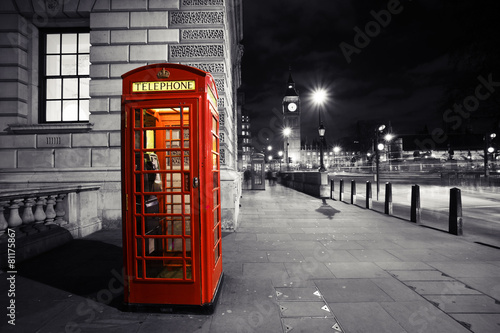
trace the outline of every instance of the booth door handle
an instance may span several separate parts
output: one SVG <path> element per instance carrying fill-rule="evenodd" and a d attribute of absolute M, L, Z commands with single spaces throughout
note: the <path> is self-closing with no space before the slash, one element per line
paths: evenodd
<path fill-rule="evenodd" d="M 199 186 L 199 181 L 198 177 L 194 177 L 193 180 L 193 188 L 198 188 Z"/>

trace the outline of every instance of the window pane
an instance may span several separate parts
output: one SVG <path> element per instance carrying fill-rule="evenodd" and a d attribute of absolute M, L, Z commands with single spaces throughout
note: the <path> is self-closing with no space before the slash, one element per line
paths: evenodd
<path fill-rule="evenodd" d="M 46 57 L 46 75 L 48 76 L 55 75 L 59 75 L 60 73 L 60 56 L 56 55 L 50 55 Z"/>
<path fill-rule="evenodd" d="M 48 35 L 47 36 L 47 40 L 46 44 L 47 54 L 59 54 L 60 52 L 60 35 L 58 34 L 50 34 Z"/>
<path fill-rule="evenodd" d="M 78 79 L 74 78 L 76 79 L 63 79 L 63 99 L 74 98 L 78 98 Z"/>
<path fill-rule="evenodd" d="M 62 75 L 76 75 L 77 73 L 77 61 L 76 63 L 77 58 L 76 55 L 63 55 L 62 58 Z"/>
<path fill-rule="evenodd" d="M 89 61 L 89 55 L 87 54 L 85 55 L 79 55 L 78 58 L 78 75 L 89 75 L 90 62 Z"/>
<path fill-rule="evenodd" d="M 61 79 L 49 79 L 47 80 L 46 93 L 47 99 L 60 99 L 61 97 Z"/>
<path fill-rule="evenodd" d="M 59 101 L 47 101 L 46 104 L 46 121 L 61 121 L 61 102 Z"/>
<path fill-rule="evenodd" d="M 89 93 L 89 84 L 90 78 L 83 78 L 81 79 L 80 80 L 80 92 L 79 97 L 82 98 L 90 98 Z"/>
<path fill-rule="evenodd" d="M 79 120 L 82 121 L 88 121 L 90 112 L 89 111 L 89 100 L 80 100 L 79 116 Z"/>
<path fill-rule="evenodd" d="M 79 36 L 79 41 L 78 52 L 81 53 L 89 53 L 90 41 L 90 34 L 88 33 L 80 33 Z"/>
<path fill-rule="evenodd" d="M 77 41 L 77 34 L 62 34 L 62 53 L 76 53 L 77 47 L 76 49 Z"/>
<path fill-rule="evenodd" d="M 78 119 L 78 105 L 77 101 L 64 101 L 63 104 L 63 121 L 77 121 Z"/>

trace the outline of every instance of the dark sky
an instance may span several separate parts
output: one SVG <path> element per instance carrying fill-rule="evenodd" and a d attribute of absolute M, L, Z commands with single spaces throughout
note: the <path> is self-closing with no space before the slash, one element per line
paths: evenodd
<path fill-rule="evenodd" d="M 499 30 L 490 30 L 499 26 L 489 21 L 499 21 L 499 6 L 496 1 L 434 0 L 308 0 L 243 0 L 244 24 L 244 52 L 242 70 L 242 90 L 245 94 L 245 109 L 251 117 L 254 144 L 264 144 L 267 138 L 275 142 L 281 140 L 280 125 L 281 102 L 286 88 L 290 65 L 302 102 L 302 137 L 310 141 L 317 136 L 318 110 L 311 102 L 311 93 L 317 86 L 327 89 L 330 98 L 320 112 L 327 131 L 327 140 L 332 143 L 343 137 L 355 135 L 356 123 L 360 121 L 376 124 L 391 122 L 394 132 L 413 134 L 423 130 L 426 125 L 429 130 L 442 126 L 444 110 L 453 106 L 454 98 L 460 102 L 467 96 L 467 87 L 474 88 L 478 85 L 477 76 L 492 74 L 500 80 L 500 73 L 489 67 L 488 61 L 479 61 L 472 56 L 473 66 L 464 66 L 462 58 L 469 58 L 471 46 L 480 38 L 482 43 L 478 52 L 493 40 L 498 43 Z M 362 31 L 370 40 L 362 39 L 357 31 Z M 462 75 L 457 68 L 466 68 L 467 75 Z M 379 23 L 374 16 L 379 16 Z"/>

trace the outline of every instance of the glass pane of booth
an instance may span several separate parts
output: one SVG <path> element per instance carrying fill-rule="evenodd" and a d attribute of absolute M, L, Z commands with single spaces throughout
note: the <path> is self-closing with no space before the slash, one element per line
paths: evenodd
<path fill-rule="evenodd" d="M 135 166 L 134 170 L 135 188 L 134 196 L 136 204 L 134 210 L 136 225 L 135 239 L 137 271 L 136 278 L 152 278 L 192 280 L 192 257 L 191 248 L 192 244 L 191 225 L 192 218 L 191 179 L 190 167 L 191 163 L 189 122 L 190 118 L 190 107 L 185 107 L 134 109 L 133 125 Z"/>

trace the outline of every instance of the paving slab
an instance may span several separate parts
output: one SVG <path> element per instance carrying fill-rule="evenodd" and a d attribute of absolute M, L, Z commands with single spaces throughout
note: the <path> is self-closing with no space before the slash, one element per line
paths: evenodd
<path fill-rule="evenodd" d="M 322 296 L 316 287 L 304 287 L 300 288 L 280 287 L 275 288 L 278 301 L 322 301 Z"/>
<path fill-rule="evenodd" d="M 460 281 L 474 289 L 479 291 L 495 299 L 500 302 L 500 282 L 499 278 L 495 277 L 478 277 L 474 278 L 459 278 Z"/>
<path fill-rule="evenodd" d="M 402 281 L 444 281 L 442 280 L 454 281 L 454 279 L 437 270 L 412 270 L 408 271 L 400 270 L 395 271 L 390 271 L 388 272 L 398 279 Z"/>
<path fill-rule="evenodd" d="M 351 333 L 374 332 L 406 332 L 401 325 L 389 315 L 379 303 L 370 302 L 368 303 L 329 303 L 331 309 L 335 316 L 342 326 L 345 331 Z"/>
<path fill-rule="evenodd" d="M 330 310 L 330 309 L 324 301 L 310 302 L 312 301 L 279 301 L 280 311 L 282 317 L 333 317 L 333 315 Z"/>
<path fill-rule="evenodd" d="M 352 262 L 348 263 L 342 262 L 338 263 L 326 263 L 326 267 L 338 278 L 372 278 L 391 277 L 388 273 L 375 264 L 371 262 Z"/>
<path fill-rule="evenodd" d="M 480 292 L 458 281 L 406 281 L 405 284 L 414 290 L 421 295 L 474 295 L 481 294 Z"/>
<path fill-rule="evenodd" d="M 411 302 L 384 302 L 380 303 L 381 307 L 405 330 L 402 332 L 415 333 L 423 332 L 428 333 L 441 333 L 445 332 L 462 333 L 470 332 L 468 329 L 434 306 L 424 301 L 413 301 Z"/>
<path fill-rule="evenodd" d="M 436 304 L 442 310 L 448 313 L 496 313 L 500 315 L 500 303 L 491 297 L 484 295 L 443 295 L 439 296 L 429 295 L 423 295 L 426 299 Z"/>
<path fill-rule="evenodd" d="M 500 280 L 500 267 L 491 264 L 479 262 L 473 262 L 475 263 L 467 262 L 432 262 L 434 263 L 429 263 L 429 265 L 451 276 L 459 278 L 464 277 L 498 277 Z"/>
<path fill-rule="evenodd" d="M 469 329 L 473 332 L 482 333 L 498 333 L 500 325 L 500 316 L 497 314 L 452 314 L 452 317 Z"/>
<path fill-rule="evenodd" d="M 302 317 L 300 318 L 282 318 L 284 331 L 283 333 L 306 333 L 317 332 L 326 333 L 330 332 L 332 333 L 343 332 L 342 328 L 335 318 L 331 317 L 323 318 L 314 318 Z"/>
<path fill-rule="evenodd" d="M 346 303 L 369 302 L 375 302 L 392 301 L 394 300 L 375 283 L 369 279 L 331 279 L 329 280 L 314 280 L 314 281 L 320 292 L 328 303 Z"/>

